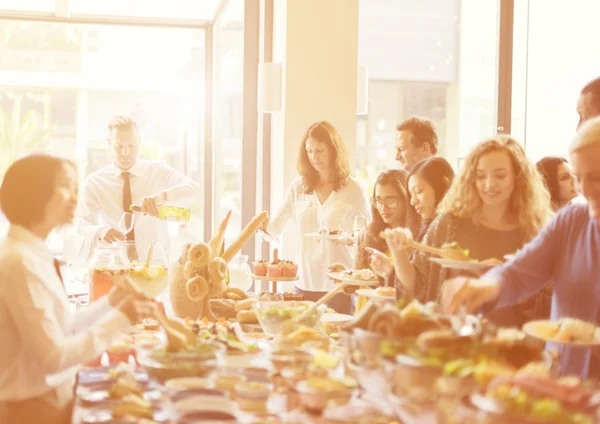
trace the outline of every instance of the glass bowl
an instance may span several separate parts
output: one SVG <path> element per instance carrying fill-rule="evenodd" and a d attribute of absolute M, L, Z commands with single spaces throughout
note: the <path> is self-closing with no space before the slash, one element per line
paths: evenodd
<path fill-rule="evenodd" d="M 225 349 L 222 344 L 213 342 L 198 343 L 195 347 L 183 352 L 170 352 L 166 351 L 165 345 L 161 346 L 143 344 L 137 347 L 136 354 L 139 365 L 146 371 L 149 376 L 158 380 L 164 381 L 176 378 L 189 377 L 206 377 L 211 375 L 217 368 L 220 356 L 224 353 Z"/>
<path fill-rule="evenodd" d="M 258 301 L 253 304 L 253 308 L 256 314 L 258 320 L 264 332 L 267 334 L 275 336 L 282 330 L 282 323 L 290 320 L 305 312 L 314 302 L 304 301 Z M 327 309 L 326 305 L 320 305 L 311 313 L 300 321 L 293 324 L 297 325 L 301 325 L 313 328 L 317 327 L 323 314 Z"/>

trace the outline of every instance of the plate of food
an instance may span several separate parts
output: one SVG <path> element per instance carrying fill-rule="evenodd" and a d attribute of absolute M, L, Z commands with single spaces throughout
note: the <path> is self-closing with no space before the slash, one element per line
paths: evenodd
<path fill-rule="evenodd" d="M 167 409 L 158 407 L 154 405 L 150 402 L 136 395 L 130 395 L 123 398 L 120 402 L 108 407 L 101 407 L 89 409 L 82 419 L 83 424 L 102 423 L 113 423 L 150 422 L 161 423 L 170 421 L 170 413 Z"/>
<path fill-rule="evenodd" d="M 321 228 L 317 232 L 313 232 L 304 234 L 305 237 L 309 237 L 318 240 L 340 240 L 346 237 L 346 235 L 343 230 L 339 229 L 334 229 Z"/>
<path fill-rule="evenodd" d="M 446 259 L 442 258 L 430 257 L 429 260 L 438 264 L 444 268 L 454 269 L 469 270 L 487 270 L 499 265 L 503 262 L 495 259 L 490 259 L 483 261 L 478 261 L 473 259 L 464 261 L 462 260 L 458 260 Z"/>
<path fill-rule="evenodd" d="M 360 270 L 348 270 L 333 272 L 331 272 L 328 274 L 331 279 L 353 285 L 373 286 L 379 284 L 379 278 L 369 269 L 362 269 Z"/>
<path fill-rule="evenodd" d="M 527 334 L 538 339 L 553 343 L 576 346 L 600 346 L 600 328 L 591 323 L 573 318 L 565 318 L 556 321 L 546 320 L 537 320 L 526 323 L 523 327 L 523 331 Z"/>
<path fill-rule="evenodd" d="M 386 300 L 395 302 L 396 298 L 396 289 L 392 287 L 380 287 L 376 289 L 358 289 L 356 292 L 357 295 L 366 297 L 367 298 L 375 300 Z"/>

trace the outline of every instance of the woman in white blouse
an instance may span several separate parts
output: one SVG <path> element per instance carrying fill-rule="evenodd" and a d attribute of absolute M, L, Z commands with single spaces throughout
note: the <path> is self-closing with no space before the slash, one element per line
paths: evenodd
<path fill-rule="evenodd" d="M 303 294 L 306 300 L 316 300 L 333 287 L 327 274 L 329 264 L 340 263 L 351 269 L 353 261 L 352 255 L 353 249 L 345 243 L 315 240 L 303 235 L 307 233 L 317 232 L 320 228 L 339 229 L 351 233 L 355 217 L 360 215 L 367 219 L 369 215 L 369 204 L 366 194 L 358 182 L 350 176 L 349 155 L 346 147 L 336 129 L 327 121 L 319 121 L 310 126 L 305 133 L 300 146 L 297 167 L 300 176 L 294 180 L 287 192 L 282 206 L 266 226 L 266 230 L 272 234 L 280 234 L 288 222 L 293 221 L 297 227 L 296 239 L 299 255 L 299 280 L 296 286 L 296 291 Z M 340 294 L 327 304 L 338 312 L 349 312 L 351 307 L 350 298 Z"/>
<path fill-rule="evenodd" d="M 55 228 L 72 223 L 77 203 L 77 175 L 75 167 L 71 162 L 45 155 L 32 155 L 16 161 L 6 172 L 0 190 L 0 207 L 11 225 L 7 237 L 0 241 L 0 347 L 0 423 L 71 423 L 71 417 L 74 383 L 78 365 L 94 359 L 109 346 L 111 335 L 135 322 L 137 318 L 132 299 L 124 289 L 116 288 L 105 298 L 74 314 L 70 311 L 69 300 L 54 258 L 45 243 L 46 236 Z"/>

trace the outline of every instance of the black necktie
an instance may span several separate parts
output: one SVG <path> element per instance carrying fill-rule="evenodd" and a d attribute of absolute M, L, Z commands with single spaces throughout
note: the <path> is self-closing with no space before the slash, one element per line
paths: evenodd
<path fill-rule="evenodd" d="M 131 174 L 128 172 L 122 172 L 121 175 L 124 181 L 123 186 L 123 212 L 131 212 L 130 209 L 132 203 L 131 184 Z M 131 260 L 137 259 L 137 253 L 134 245 L 128 247 L 128 255 Z M 126 234 L 126 241 L 135 241 L 135 233 L 133 227 L 130 232 Z M 126 219 L 126 224 L 128 228 L 131 224 L 131 216 L 127 214 Z"/>
<path fill-rule="evenodd" d="M 55 258 L 53 259 L 54 267 L 55 269 L 57 274 L 64 286 L 64 283 L 60 267 L 60 262 Z"/>

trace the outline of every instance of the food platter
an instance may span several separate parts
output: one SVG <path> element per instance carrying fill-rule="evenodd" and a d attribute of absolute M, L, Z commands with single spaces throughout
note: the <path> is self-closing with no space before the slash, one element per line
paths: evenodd
<path fill-rule="evenodd" d="M 523 327 L 523 332 L 530 336 L 550 343 L 554 343 L 569 346 L 585 347 L 600 346 L 600 328 L 596 327 L 592 341 L 588 342 L 578 341 L 571 341 L 561 340 L 552 336 L 553 333 L 557 333 L 561 321 L 541 320 L 527 322 Z"/>
<path fill-rule="evenodd" d="M 478 271 L 492 269 L 495 265 L 479 262 L 463 261 L 440 258 L 429 257 L 429 260 L 433 262 L 438 264 L 444 268 L 454 269 L 469 270 Z"/>
<path fill-rule="evenodd" d="M 391 296 L 382 295 L 378 294 L 376 289 L 359 289 L 355 291 L 357 295 L 366 297 L 367 298 L 375 300 L 384 300 L 386 301 L 395 302 L 395 294 Z"/>
<path fill-rule="evenodd" d="M 330 278 L 336 281 L 340 281 L 345 284 L 363 286 L 375 286 L 379 284 L 379 279 L 371 280 L 366 280 L 358 279 L 350 277 L 343 272 L 345 271 L 339 271 L 337 272 L 330 272 L 328 275 Z"/>

